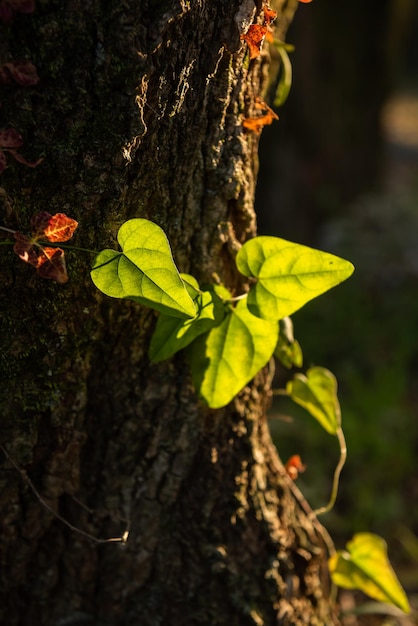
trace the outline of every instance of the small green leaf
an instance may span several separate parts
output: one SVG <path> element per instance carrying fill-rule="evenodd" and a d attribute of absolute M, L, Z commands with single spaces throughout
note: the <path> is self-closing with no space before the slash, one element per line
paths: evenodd
<path fill-rule="evenodd" d="M 265 319 L 281 319 L 290 315 L 311 300 L 345 280 L 352 274 L 354 267 L 350 262 L 331 254 L 274 237 L 260 236 L 246 242 L 239 251 L 236 258 L 237 269 L 247 277 L 254 277 L 258 279 L 256 284 L 251 287 L 248 297 L 248 308 L 253 314 Z"/>
<path fill-rule="evenodd" d="M 179 273 L 182 279 L 186 289 L 193 301 L 201 291 L 199 284 L 195 277 L 191 275 L 184 273 Z"/>
<path fill-rule="evenodd" d="M 118 239 L 122 252 L 107 249 L 100 252 L 95 260 L 91 275 L 95 286 L 108 296 L 133 300 L 167 314 L 182 318 L 190 318 L 195 316 L 196 310 L 192 299 L 189 295 L 174 263 L 167 237 L 161 228 L 148 220 L 136 218 L 125 222 L 118 231 Z"/>
<path fill-rule="evenodd" d="M 337 382 L 335 377 L 328 369 L 316 366 L 309 369 L 306 376 L 303 374 L 296 374 L 292 380 L 287 383 L 286 391 L 293 401 L 306 409 L 323 427 L 330 434 L 335 435 L 341 424 L 341 412 L 337 394 Z"/>
<path fill-rule="evenodd" d="M 255 375 L 268 362 L 272 355 L 278 339 L 278 322 L 263 320 L 252 315 L 248 310 L 245 300 L 241 300 L 234 309 L 230 309 L 220 325 L 215 327 L 206 334 L 199 337 L 189 346 L 188 351 L 194 385 L 210 408 L 220 408 L 229 403 L 234 397 Z"/>
<path fill-rule="evenodd" d="M 279 321 L 279 338 L 274 352 L 274 356 L 279 359 L 284 366 L 289 369 L 293 367 L 302 367 L 303 361 L 303 354 L 299 343 L 294 338 L 292 321 L 290 317 L 285 317 Z"/>
<path fill-rule="evenodd" d="M 214 291 L 222 301 L 226 302 L 231 301 L 232 297 L 233 297 L 229 290 L 223 285 L 221 284 L 214 284 L 210 286 L 210 289 Z"/>
<path fill-rule="evenodd" d="M 292 65 L 285 46 L 286 45 L 275 45 L 276 49 L 277 49 L 281 59 L 280 78 L 276 90 L 273 106 L 276 107 L 282 106 L 287 100 L 292 84 Z"/>
<path fill-rule="evenodd" d="M 198 294 L 195 303 L 198 312 L 194 319 L 180 320 L 171 316 L 160 314 L 151 341 L 149 349 L 149 357 L 152 362 L 159 362 L 168 358 L 191 343 L 195 338 L 221 323 L 224 316 L 224 306 L 221 300 L 215 293 L 208 291 L 204 291 Z"/>
<path fill-rule="evenodd" d="M 329 559 L 329 568 L 333 582 L 338 586 L 350 589 L 359 589 L 376 600 L 389 603 L 399 608 L 406 613 L 410 612 L 410 608 L 407 597 L 388 559 L 386 542 L 378 536 L 370 533 L 357 533 L 347 545 L 347 551 L 339 551 Z"/>

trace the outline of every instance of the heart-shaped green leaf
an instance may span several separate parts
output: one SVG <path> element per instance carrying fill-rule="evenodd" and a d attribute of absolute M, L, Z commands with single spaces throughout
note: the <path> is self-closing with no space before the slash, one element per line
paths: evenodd
<path fill-rule="evenodd" d="M 253 314 L 265 319 L 281 319 L 291 314 L 303 306 L 309 301 L 345 280 L 352 274 L 354 267 L 350 262 L 334 255 L 274 237 L 260 236 L 246 242 L 239 251 L 236 258 L 237 269 L 247 277 L 254 277 L 258 279 L 256 284 L 252 286 L 248 296 L 248 308 Z"/>
<path fill-rule="evenodd" d="M 286 391 L 293 401 L 306 409 L 312 416 L 316 418 L 326 431 L 333 435 L 336 434 L 341 424 L 341 412 L 337 394 L 337 382 L 335 377 L 328 369 L 316 366 L 309 369 L 306 376 L 303 374 L 296 374 L 293 379 L 288 382 L 286 387 Z"/>
<path fill-rule="evenodd" d="M 386 602 L 396 606 L 408 614 L 410 608 L 407 597 L 394 572 L 388 559 L 386 542 L 378 536 L 371 533 L 357 533 L 347 545 L 347 551 L 339 551 L 329 559 L 329 568 L 333 582 L 338 586 L 350 589 L 359 589 L 371 597 L 382 602 Z"/>
<path fill-rule="evenodd" d="M 122 252 L 106 249 L 99 253 L 95 260 L 91 275 L 93 281 L 97 288 L 110 297 L 130 299 L 175 317 L 190 318 L 195 316 L 196 310 L 192 299 L 188 293 L 174 263 L 167 237 L 161 228 L 148 220 L 137 218 L 125 222 L 118 231 L 118 239 Z"/>
<path fill-rule="evenodd" d="M 160 314 L 151 341 L 149 349 L 149 359 L 154 362 L 159 362 L 168 358 L 191 343 L 195 338 L 221 323 L 224 316 L 224 306 L 221 300 L 215 293 L 208 291 L 204 291 L 197 295 L 195 302 L 197 313 L 196 317 L 185 320 L 180 320 L 168 315 Z"/>
<path fill-rule="evenodd" d="M 241 300 L 234 309 L 230 309 L 221 324 L 212 329 L 206 334 L 199 337 L 189 346 L 188 351 L 194 385 L 210 408 L 220 408 L 229 403 L 233 398 L 255 375 L 269 360 L 272 355 L 278 339 L 278 322 L 263 320 L 252 315 L 248 310 L 245 300 Z"/>

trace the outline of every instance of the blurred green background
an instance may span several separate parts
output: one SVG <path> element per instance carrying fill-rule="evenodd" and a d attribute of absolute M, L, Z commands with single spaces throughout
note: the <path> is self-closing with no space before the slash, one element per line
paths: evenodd
<path fill-rule="evenodd" d="M 262 132 L 256 205 L 260 234 L 271 234 L 332 252 L 353 261 L 357 271 L 347 282 L 314 301 L 293 316 L 295 335 L 304 351 L 304 369 L 314 364 L 329 368 L 337 377 L 349 458 L 343 472 L 335 511 L 320 519 L 330 531 L 338 547 L 342 547 L 355 531 L 376 531 L 389 542 L 390 557 L 409 593 L 418 594 L 418 3 L 414 0 L 339 0 L 316 0 L 299 8 L 286 40 L 296 46 L 291 56 L 293 68 L 293 86 L 287 102 L 279 111 L 280 121 Z M 271 429 L 283 462 L 294 453 L 300 454 L 308 470 L 298 478 L 298 485 L 314 509 L 328 502 L 334 468 L 338 459 L 338 443 L 301 409 L 283 397 L 276 397 L 271 410 Z M 289 374 L 279 369 L 276 384 L 282 385 Z"/>

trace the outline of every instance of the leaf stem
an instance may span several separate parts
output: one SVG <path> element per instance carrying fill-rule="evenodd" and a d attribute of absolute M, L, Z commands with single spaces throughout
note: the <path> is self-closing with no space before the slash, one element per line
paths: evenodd
<path fill-rule="evenodd" d="M 232 302 L 235 302 L 241 300 L 242 300 L 248 297 L 248 293 L 244 293 L 238 296 L 233 297 L 228 301 Z"/>
<path fill-rule="evenodd" d="M 51 247 L 56 247 L 63 248 L 71 250 L 86 252 L 96 255 L 100 253 L 98 251 L 84 248 L 56 242 L 43 241 L 39 240 L 40 241 L 33 242 L 37 245 L 39 245 L 42 247 L 46 246 Z"/>
<path fill-rule="evenodd" d="M 341 472 L 345 464 L 347 457 L 347 449 L 345 437 L 341 426 L 339 426 L 336 432 L 340 448 L 340 458 L 338 463 L 335 469 L 334 474 L 331 496 L 329 501 L 327 505 L 319 508 L 311 512 L 311 518 L 329 512 L 334 506 L 337 496 L 339 484 L 339 480 Z"/>
<path fill-rule="evenodd" d="M 6 232 L 10 233 L 15 234 L 16 231 L 3 226 L 0 226 L 0 229 Z"/>

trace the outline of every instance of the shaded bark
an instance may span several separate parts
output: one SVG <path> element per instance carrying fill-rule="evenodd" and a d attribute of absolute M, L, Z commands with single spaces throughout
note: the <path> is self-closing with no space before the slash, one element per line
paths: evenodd
<path fill-rule="evenodd" d="M 178 625 L 336 624 L 328 598 L 324 535 L 283 470 L 268 434 L 265 413 L 271 393 L 267 367 L 227 408 L 214 412 L 203 407 L 194 394 L 183 356 L 152 366 L 145 355 L 156 315 L 137 304 L 102 297 L 89 280 L 90 254 L 66 251 L 71 282 L 63 285 L 41 280 L 5 246 L 1 246 L 1 342 L 1 489 L 1 621 L 13 625 L 105 624 Z M 7 86 L 2 97 L 2 126 L 17 127 L 26 141 L 22 152 L 28 158 L 45 157 L 35 170 L 14 164 L 2 174 L 3 221 L 7 227 L 24 231 L 36 211 L 64 212 L 80 222 L 73 244 L 92 250 L 114 245 L 118 227 L 129 217 L 147 217 L 166 229 L 179 268 L 207 281 L 215 271 L 232 290 L 241 288 L 230 250 L 255 233 L 254 195 L 257 137 L 243 132 L 240 120 L 249 113 L 266 80 L 267 56 L 247 65 L 236 17 L 240 10 L 251 13 L 252 3 L 215 1 L 91 2 L 44 0 L 33 15 L 19 15 L 5 30 L 1 51 L 6 59 L 25 58 L 36 64 L 41 82 L 33 87 Z M 278 34 L 282 37 L 298 3 L 290 2 L 279 5 Z M 88 538 L 120 537 L 129 530 L 128 542 L 99 543 Z M 220 226 L 228 220 L 232 225 L 232 242 Z M 83 532 L 69 528 L 62 519 Z"/>

